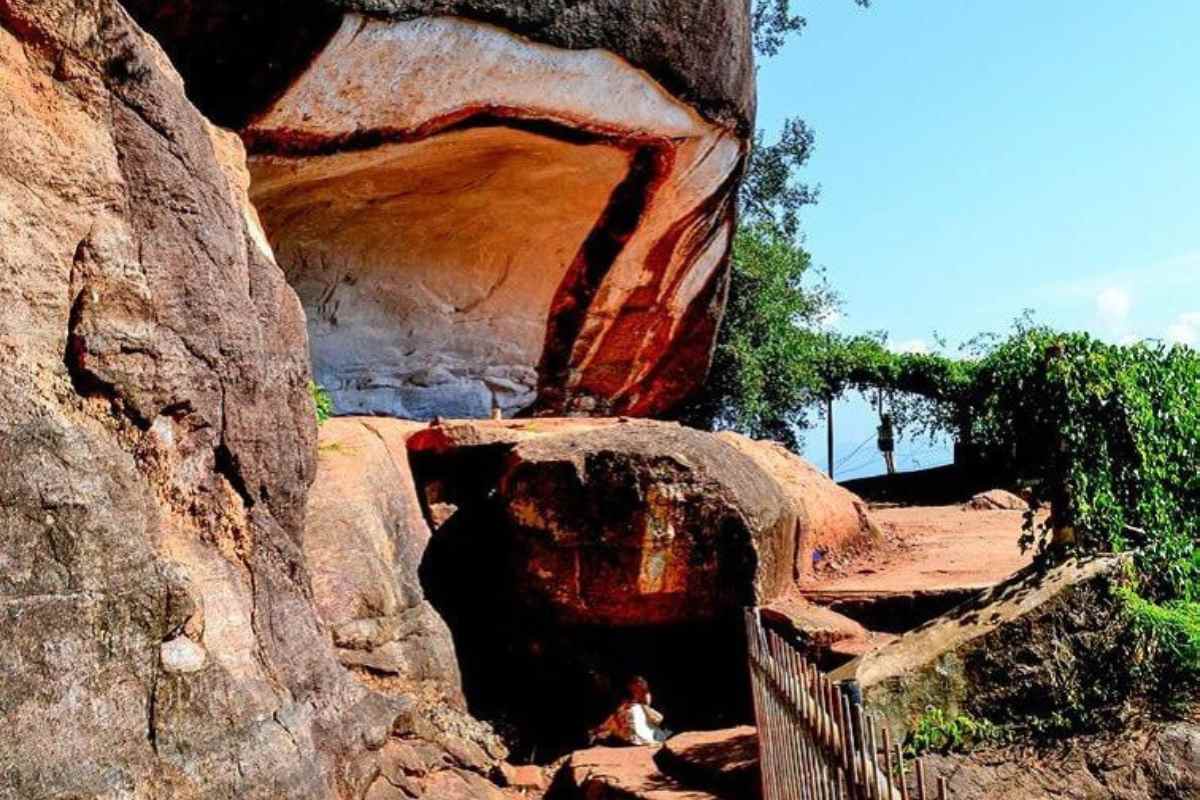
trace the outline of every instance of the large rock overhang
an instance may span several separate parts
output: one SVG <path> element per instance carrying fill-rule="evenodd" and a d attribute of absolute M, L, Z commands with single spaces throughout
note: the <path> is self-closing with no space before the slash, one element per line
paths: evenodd
<path fill-rule="evenodd" d="M 333 395 L 339 412 L 420 418 L 487 416 L 494 403 L 509 414 L 525 411 L 654 414 L 676 405 L 703 377 L 720 314 L 733 215 L 732 197 L 745 145 L 737 133 L 703 118 L 643 71 L 604 49 L 569 50 L 532 42 L 502 28 L 448 16 L 393 22 L 347 13 L 338 31 L 282 96 L 246 128 L 254 200 L 280 261 L 308 313 L 315 374 Z"/>

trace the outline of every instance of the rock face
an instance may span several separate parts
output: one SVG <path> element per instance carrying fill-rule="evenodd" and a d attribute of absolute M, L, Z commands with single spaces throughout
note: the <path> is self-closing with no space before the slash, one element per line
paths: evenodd
<path fill-rule="evenodd" d="M 1068 800 L 1190 800 L 1200 796 L 1200 727 L 1194 723 L 1178 722 L 1137 727 L 1131 726 L 1114 735 L 1081 737 L 1039 750 L 1007 748 L 965 755 L 928 756 L 926 768 L 948 778 L 952 796 L 964 800 L 1023 800 L 1046 797 Z"/>
<path fill-rule="evenodd" d="M 914 722 L 930 705 L 953 715 L 964 711 L 994 722 L 1028 726 L 1032 720 L 1072 719 L 1079 711 L 1110 708 L 1123 702 L 1130 676 L 1122 666 L 1119 603 L 1112 597 L 1111 588 L 1122 583 L 1126 561 L 1120 556 L 1069 563 L 1042 574 L 1031 568 L 886 646 L 849 663 L 830 675 L 833 680 L 858 680 L 867 703 L 887 720 L 897 737 L 903 737 Z"/>
<path fill-rule="evenodd" d="M 707 0 L 680 11 L 674 4 L 592 0 L 565 9 L 527 0 L 352 2 L 312 2 L 297 14 L 273 1 L 247 12 L 223 2 L 198 5 L 131 0 L 130 5 L 178 59 L 205 112 L 240 128 L 251 150 L 252 194 L 272 243 L 307 312 L 315 373 L 332 394 L 339 411 L 426 419 L 435 416 L 487 417 L 490 409 L 654 414 L 676 405 L 702 379 L 723 304 L 734 191 L 753 117 L 753 71 L 745 3 Z M 230 95 L 215 81 L 227 69 L 246 90 Z"/>
<path fill-rule="evenodd" d="M 862 500 L 835 483 L 811 464 L 775 442 L 753 440 L 732 432 L 722 432 L 719 436 L 751 459 L 778 483 L 792 507 L 797 520 L 794 554 L 793 578 L 800 580 L 812 574 L 814 552 L 819 551 L 827 557 L 830 553 L 860 547 L 872 547 L 880 542 L 881 534 Z"/>
<path fill-rule="evenodd" d="M 616 424 L 575 424 L 539 428 L 540 423 L 442 425 L 413 436 L 409 443 L 428 499 L 453 506 L 459 513 L 483 487 L 461 485 L 463 475 L 487 475 L 460 469 L 474 451 L 494 464 L 495 475 L 491 498 L 499 530 L 473 533 L 507 539 L 508 573 L 530 606 L 547 611 L 561 623 L 611 626 L 664 624 L 697 621 L 771 599 L 791 585 L 796 516 L 776 483 L 751 460 L 714 435 L 672 424 L 634 421 Z M 489 436 L 508 440 L 508 445 L 472 444 Z M 444 523 L 448 533 L 459 525 L 451 515 Z"/>
<path fill-rule="evenodd" d="M 317 477 L 309 494 L 303 549 L 312 578 L 314 603 L 323 622 L 330 628 L 340 661 L 360 674 L 384 678 L 407 694 L 462 709 L 465 704 L 451 633 L 425 598 L 417 572 L 430 537 L 408 465 L 406 439 L 420 426 L 392 419 L 332 419 L 320 429 Z"/>
<path fill-rule="evenodd" d="M 398 795 L 384 774 L 396 749 L 422 747 L 414 786 L 482 783 L 496 756 L 446 734 L 404 697 L 365 685 L 340 664 L 314 605 L 302 537 L 305 496 L 313 475 L 315 435 L 303 310 L 274 260 L 247 195 L 249 180 L 240 141 L 211 127 L 187 101 L 182 83 L 157 45 L 114 2 L 79 4 L 56 0 L 0 0 L 0 250 L 0 640 L 0 707 L 6 726 L 0 741 L 0 797 L 324 798 Z"/>

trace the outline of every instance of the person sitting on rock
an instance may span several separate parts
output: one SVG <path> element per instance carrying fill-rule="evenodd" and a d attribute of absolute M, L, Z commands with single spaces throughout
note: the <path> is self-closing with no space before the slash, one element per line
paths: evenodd
<path fill-rule="evenodd" d="M 660 743 L 668 739 L 668 734 L 662 727 L 663 715 L 651 707 L 651 696 L 648 683 L 643 677 L 635 677 L 629 683 L 626 699 L 606 721 L 589 733 L 589 743 L 611 744 L 640 746 Z"/>

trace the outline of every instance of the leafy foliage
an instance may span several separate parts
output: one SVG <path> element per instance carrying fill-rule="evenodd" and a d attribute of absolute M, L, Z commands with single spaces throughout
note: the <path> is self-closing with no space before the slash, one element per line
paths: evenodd
<path fill-rule="evenodd" d="M 1036 529 L 1031 512 L 1024 541 L 1049 559 L 1073 552 L 1121 552 L 1136 548 L 1144 596 L 1174 620 L 1181 613 L 1178 603 L 1200 603 L 1200 352 L 1151 342 L 1119 347 L 1079 333 L 1063 333 L 1022 320 L 1010 337 L 979 338 L 967 358 L 891 353 L 882 335 L 844 337 L 822 330 L 821 322 L 837 309 L 837 299 L 797 242 L 799 210 L 817 200 L 819 190 L 794 180 L 812 153 L 813 133 L 801 120 L 791 119 L 772 145 L 756 136 L 740 201 L 743 226 L 735 241 L 729 305 L 707 390 L 686 415 L 692 423 L 730 428 L 795 444 L 797 430 L 808 425 L 817 402 L 853 391 L 883 391 L 908 401 L 891 404 L 898 426 L 948 432 L 973 448 L 1002 477 L 1031 484 L 1037 502 L 1050 505 L 1053 514 L 1045 529 Z M 754 44 L 760 55 L 772 56 L 806 24 L 788 0 L 753 0 L 752 13 Z"/>
<path fill-rule="evenodd" d="M 872 387 L 921 396 L 928 401 L 906 421 L 946 431 L 973 445 L 1000 476 L 1032 485 L 1035 502 L 1051 505 L 1054 513 L 1044 529 L 1035 529 L 1032 513 L 1027 520 L 1026 545 L 1037 545 L 1045 556 L 1075 552 L 1123 552 L 1136 549 L 1145 592 L 1152 598 L 1200 602 L 1200 352 L 1184 347 L 1147 342 L 1126 346 L 1108 344 L 1083 333 L 1063 333 L 1022 320 L 1009 338 L 978 341 L 974 358 L 952 359 L 937 355 L 892 353 L 871 337 L 826 338 L 827 353 L 798 355 L 816 360 L 813 366 L 831 394 Z"/>
<path fill-rule="evenodd" d="M 754 436 L 780 440 L 795 445 L 795 429 L 807 425 L 807 410 L 822 397 L 827 389 L 821 373 L 820 355 L 830 349 L 820 325 L 837 309 L 837 299 L 819 272 L 812 267 L 809 255 L 769 221 L 743 225 L 735 237 L 729 298 L 713 364 L 705 390 L 685 416 L 700 427 L 735 429 Z"/>
<path fill-rule="evenodd" d="M 1048 539 L 1049 531 L 1029 531 L 1028 543 L 1037 540 L 1044 552 L 1054 544 L 1066 551 L 1121 552 L 1136 547 L 1145 589 L 1154 598 L 1200 601 L 1200 353 L 1185 347 L 1150 343 L 1122 346 L 1107 344 L 1082 333 L 1061 333 L 1042 327 L 1030 327 L 1002 342 L 976 364 L 970 392 L 956 400 L 970 419 L 969 438 L 1010 474 L 1034 479 L 1038 499 L 1051 504 L 1054 512 L 1048 528 L 1057 532 L 1058 542 Z"/>
<path fill-rule="evenodd" d="M 807 162 L 812 154 L 815 138 L 813 132 L 801 118 L 789 118 L 784 121 L 782 132 L 776 142 L 768 144 L 761 130 L 756 134 L 748 159 L 747 166 L 739 197 L 739 212 L 744 223 L 761 226 L 767 224 L 788 237 L 795 237 L 799 229 L 799 210 L 805 206 L 816 203 L 819 195 L 819 189 L 795 180 L 794 176 Z"/>
<path fill-rule="evenodd" d="M 790 0 L 754 0 L 751 14 L 753 42 L 756 51 L 764 56 L 770 57 L 776 55 L 782 48 L 788 36 L 802 31 L 807 21 L 801 16 L 792 13 Z M 863 7 L 869 6 L 870 0 L 855 0 L 856 4 Z"/>
<path fill-rule="evenodd" d="M 784 281 L 776 283 L 760 310 L 759 286 L 744 283 L 719 352 L 716 393 L 725 397 L 719 420 L 750 433 L 792 441 L 789 429 L 806 424 L 808 410 L 820 398 L 873 388 L 923 397 L 903 423 L 946 431 L 972 446 L 1000 478 L 1032 487 L 1035 504 L 1051 506 L 1052 515 L 1042 528 L 1030 513 L 1024 543 L 1050 559 L 1074 552 L 1136 552 L 1144 593 L 1152 600 L 1200 601 L 1200 351 L 1148 341 L 1128 346 L 1108 344 L 1083 333 L 1063 333 L 1022 320 L 1008 338 L 977 341 L 971 358 L 889 352 L 880 337 L 844 337 L 811 331 L 812 312 L 802 287 L 791 300 L 784 295 L 791 285 Z M 775 260 L 760 261 L 748 238 L 734 270 L 753 271 Z M 785 330 L 791 308 L 809 309 L 809 329 Z"/>
<path fill-rule="evenodd" d="M 1170 703 L 1179 703 L 1195 697 L 1196 690 L 1200 689 L 1200 602 L 1173 601 L 1160 605 L 1145 599 L 1128 587 L 1117 591 L 1124 605 L 1134 637 L 1131 664 L 1153 684 L 1151 689 Z"/>
<path fill-rule="evenodd" d="M 987 743 L 1002 739 L 1001 728 L 985 719 L 975 717 L 968 713 L 950 714 L 938 707 L 929 706 L 916 721 L 905 742 L 905 752 L 910 757 L 918 757 L 930 752 L 941 753 L 963 753 Z"/>
<path fill-rule="evenodd" d="M 310 396 L 314 404 L 315 414 L 318 425 L 324 424 L 334 415 L 334 408 L 332 398 L 323 386 L 311 380 L 308 386 Z"/>

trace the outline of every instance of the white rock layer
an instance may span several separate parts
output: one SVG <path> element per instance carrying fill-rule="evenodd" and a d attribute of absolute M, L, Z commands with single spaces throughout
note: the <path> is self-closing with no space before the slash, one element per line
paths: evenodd
<path fill-rule="evenodd" d="M 261 153 L 252 159 L 253 197 L 278 258 L 307 308 L 316 378 L 330 390 L 340 413 L 385 414 L 410 418 L 487 416 L 494 401 L 510 414 L 535 402 L 550 316 L 563 304 L 564 281 L 580 268 L 584 242 L 603 218 L 615 188 L 627 179 L 638 152 L 653 151 L 656 171 L 641 189 L 646 203 L 634 228 L 588 300 L 588 312 L 571 344 L 564 389 L 636 406 L 654 367 L 677 336 L 684 313 L 711 282 L 728 247 L 729 222 L 697 211 L 728 179 L 743 151 L 737 136 L 705 121 L 642 71 L 604 50 L 570 51 L 537 44 L 498 28 L 448 17 L 388 22 L 348 14 L 340 30 L 306 72 L 248 131 Z"/>

